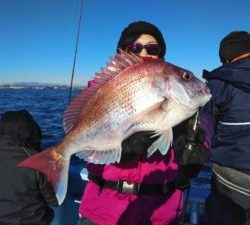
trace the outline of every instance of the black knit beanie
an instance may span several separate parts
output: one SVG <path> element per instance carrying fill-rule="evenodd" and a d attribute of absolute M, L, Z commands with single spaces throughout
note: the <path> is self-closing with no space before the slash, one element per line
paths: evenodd
<path fill-rule="evenodd" d="M 222 63 L 226 63 L 229 62 L 236 57 L 246 53 L 250 53 L 250 35 L 248 32 L 244 31 L 235 31 L 233 32 L 232 32 L 222 39 L 221 44 L 220 42 L 219 56 Z"/>
<path fill-rule="evenodd" d="M 163 37 L 162 34 L 158 28 L 152 24 L 144 21 L 138 21 L 130 24 L 122 31 L 117 47 L 117 52 L 119 48 L 124 50 L 127 46 L 128 45 L 133 43 L 143 34 L 148 34 L 153 36 L 157 41 L 162 50 L 160 55 L 158 56 L 161 58 L 163 58 L 165 54 L 166 50 L 166 45 Z"/>
<path fill-rule="evenodd" d="M 11 137 L 13 141 L 17 142 L 19 144 L 24 144 L 29 146 L 37 150 L 40 150 L 40 143 L 42 134 L 40 128 L 31 115 L 27 110 L 22 110 L 18 111 L 8 111 L 3 114 L 0 120 L 0 136 L 5 135 L 7 135 Z"/>

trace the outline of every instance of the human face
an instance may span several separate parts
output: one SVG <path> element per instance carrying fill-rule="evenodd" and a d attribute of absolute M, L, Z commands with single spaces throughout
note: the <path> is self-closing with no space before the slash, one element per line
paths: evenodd
<path fill-rule="evenodd" d="M 142 34 L 134 43 L 134 44 L 138 44 L 137 43 L 142 45 L 143 46 L 153 44 L 153 45 L 157 45 L 158 43 L 156 39 L 151 35 L 147 34 Z M 159 58 L 159 54 L 157 55 L 149 54 L 145 47 L 143 48 L 142 48 L 141 52 L 140 52 L 136 54 L 142 57 L 146 57 Z"/>

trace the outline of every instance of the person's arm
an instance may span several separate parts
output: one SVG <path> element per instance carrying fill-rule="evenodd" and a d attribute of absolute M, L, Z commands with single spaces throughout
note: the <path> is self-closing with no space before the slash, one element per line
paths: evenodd
<path fill-rule="evenodd" d="M 55 207 L 59 206 L 55 193 L 53 190 L 52 186 L 48 181 L 44 175 L 40 173 L 38 173 L 38 185 L 40 192 L 44 199 L 47 203 L 47 204 L 52 206 Z"/>
<path fill-rule="evenodd" d="M 206 139 L 210 147 L 211 145 L 213 136 L 216 135 L 217 131 L 217 126 L 218 122 L 222 119 L 223 115 L 224 114 L 228 104 L 231 100 L 233 96 L 232 97 L 231 85 L 223 81 L 219 80 L 210 80 L 207 84 L 210 90 L 212 97 L 208 103 L 203 107 L 202 116 L 202 122 L 206 135 Z"/>

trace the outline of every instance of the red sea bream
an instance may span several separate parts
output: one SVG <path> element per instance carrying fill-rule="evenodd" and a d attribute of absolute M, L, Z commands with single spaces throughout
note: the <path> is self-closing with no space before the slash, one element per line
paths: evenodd
<path fill-rule="evenodd" d="M 108 65 L 95 75 L 92 87 L 84 88 L 79 96 L 75 98 L 65 112 L 63 124 L 66 134 L 62 142 L 39 153 L 20 163 L 19 167 L 29 167 L 38 170 L 45 174 L 53 186 L 60 205 L 63 201 L 67 190 L 68 172 L 70 157 L 75 154 L 86 161 L 99 164 L 119 162 L 121 157 L 121 143 L 125 138 L 138 131 L 147 130 L 154 130 L 156 135 L 161 135 L 148 149 L 148 157 L 158 150 L 163 154 L 166 154 L 172 142 L 172 127 L 190 117 L 202 106 L 208 102 L 211 96 L 209 90 L 203 82 L 195 77 L 190 71 L 183 69 L 161 60 L 144 60 L 136 55 L 123 52 L 116 54 L 115 58 L 111 59 Z"/>

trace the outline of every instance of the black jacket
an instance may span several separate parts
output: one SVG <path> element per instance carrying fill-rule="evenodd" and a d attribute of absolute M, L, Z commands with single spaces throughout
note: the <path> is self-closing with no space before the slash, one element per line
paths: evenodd
<path fill-rule="evenodd" d="M 215 132 L 213 136 L 211 150 L 213 161 L 223 166 L 230 167 L 242 170 L 250 170 L 250 58 L 246 58 L 232 63 L 226 64 L 210 72 L 204 70 L 203 77 L 207 80 L 212 96 L 211 101 L 206 106 L 206 110 L 209 115 L 212 115 L 215 127 Z"/>
<path fill-rule="evenodd" d="M 28 157 L 38 152 L 35 148 L 27 147 L 29 143 L 27 142 L 28 138 L 37 133 L 34 127 L 31 129 L 30 123 L 24 122 L 20 133 L 20 123 L 10 123 L 3 118 L 0 122 L 0 177 L 1 181 L 0 190 L 0 225 L 49 225 L 53 217 L 53 210 L 47 205 L 49 204 L 57 207 L 57 201 L 51 186 L 45 179 L 43 175 L 31 169 L 25 168 L 20 168 L 16 167 L 17 164 Z M 30 133 L 26 131 L 30 129 Z"/>

